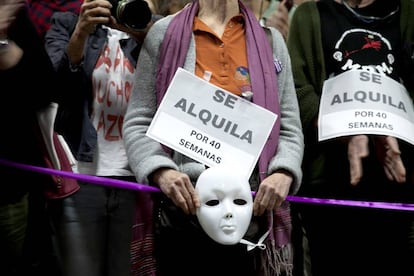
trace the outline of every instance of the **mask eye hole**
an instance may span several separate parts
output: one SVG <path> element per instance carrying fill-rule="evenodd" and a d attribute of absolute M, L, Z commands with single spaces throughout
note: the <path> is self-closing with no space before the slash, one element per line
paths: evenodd
<path fill-rule="evenodd" d="M 206 202 L 206 205 L 209 206 L 217 206 L 219 204 L 219 200 L 215 199 L 216 200 L 210 200 Z"/>
<path fill-rule="evenodd" d="M 247 201 L 243 199 L 235 199 L 233 202 L 237 205 L 243 205 L 247 204 Z"/>

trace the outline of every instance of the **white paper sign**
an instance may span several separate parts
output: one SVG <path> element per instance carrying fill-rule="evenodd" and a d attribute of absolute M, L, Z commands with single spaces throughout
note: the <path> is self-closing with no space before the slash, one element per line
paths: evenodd
<path fill-rule="evenodd" d="M 374 73 L 363 71 L 351 70 L 325 81 L 320 104 L 318 126 L 319 124 L 319 141 L 321 141 L 342 136 L 362 134 L 372 134 L 393 136 L 414 144 L 414 117 L 413 104 L 404 86 L 392 79 L 386 76 Z"/>
<path fill-rule="evenodd" d="M 277 115 L 263 108 L 218 87 L 206 81 L 183 69 L 179 68 L 176 73 L 155 115 L 146 135 L 159 142 L 210 167 L 221 164 L 231 166 L 235 166 L 245 173 L 247 178 L 251 175 L 271 131 L 277 119 Z"/>

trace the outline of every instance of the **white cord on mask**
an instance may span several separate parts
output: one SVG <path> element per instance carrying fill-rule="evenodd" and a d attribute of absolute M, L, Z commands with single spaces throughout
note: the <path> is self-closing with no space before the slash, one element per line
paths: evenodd
<path fill-rule="evenodd" d="M 266 249 L 266 245 L 264 243 L 265 240 L 268 236 L 270 232 L 273 228 L 273 211 L 272 214 L 270 216 L 270 225 L 268 230 L 265 234 L 261 236 L 257 243 L 254 243 L 241 238 L 240 243 L 242 244 L 246 244 L 247 246 L 247 251 L 250 251 L 257 247 L 261 249 L 261 250 L 265 250 Z"/>

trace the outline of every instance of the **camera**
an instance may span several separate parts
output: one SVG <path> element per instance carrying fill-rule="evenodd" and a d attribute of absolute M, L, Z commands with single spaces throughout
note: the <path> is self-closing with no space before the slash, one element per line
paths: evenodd
<path fill-rule="evenodd" d="M 111 12 L 112 16 L 116 19 L 118 23 L 123 25 L 129 28 L 137 31 L 141 31 L 145 29 L 150 21 L 152 17 L 152 13 L 149 7 L 147 2 L 143 0 L 108 0 L 112 5 Z"/>

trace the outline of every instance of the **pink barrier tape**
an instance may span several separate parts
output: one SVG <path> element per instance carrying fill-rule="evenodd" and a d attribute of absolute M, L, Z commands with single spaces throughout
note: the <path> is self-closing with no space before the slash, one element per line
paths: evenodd
<path fill-rule="evenodd" d="M 287 199 L 289 201 L 301 203 L 315 204 L 336 205 L 356 207 L 374 208 L 381 209 L 399 210 L 410 211 L 414 211 L 414 204 L 404 203 L 399 203 L 379 202 L 361 201 L 349 200 L 327 199 L 314 198 L 304 197 L 292 196 L 288 196 Z"/>
<path fill-rule="evenodd" d="M 84 182 L 123 189 L 151 192 L 161 192 L 159 188 L 154 187 L 143 184 L 115 179 L 81 174 L 77 173 L 63 171 L 18 163 L 11 161 L 0 159 L 0 164 L 17 168 L 45 174 L 48 174 L 71 178 Z M 294 196 L 288 196 L 287 200 L 291 202 L 314 204 L 337 205 L 355 207 L 386 209 L 395 210 L 414 211 L 414 204 L 402 203 L 376 202 L 347 200 L 329 199 L 314 198 Z M 256 192 L 252 192 L 254 196 Z"/>
<path fill-rule="evenodd" d="M 141 191 L 154 192 L 160 192 L 160 189 L 150 186 L 133 182 L 125 181 L 116 179 L 94 176 L 58 170 L 30 165 L 23 164 L 1 159 L 0 160 L 0 164 L 26 170 L 37 172 L 39 173 L 55 175 L 75 179 L 84 182 L 106 186 L 124 189 L 128 189 Z"/>

